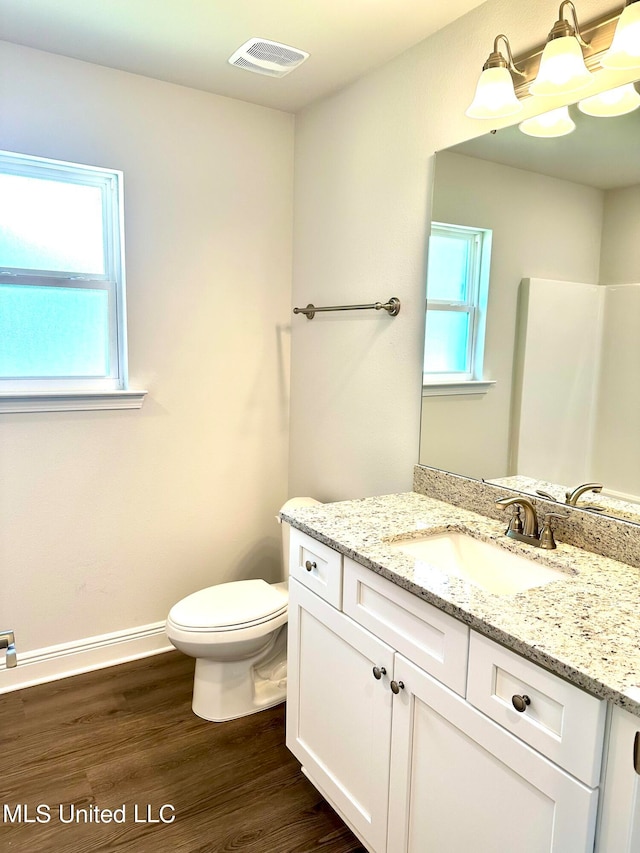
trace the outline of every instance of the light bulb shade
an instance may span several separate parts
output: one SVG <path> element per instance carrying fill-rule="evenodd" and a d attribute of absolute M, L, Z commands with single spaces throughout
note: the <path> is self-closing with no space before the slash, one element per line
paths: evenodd
<path fill-rule="evenodd" d="M 624 115 L 631 112 L 640 107 L 640 96 L 633 85 L 629 83 L 583 100 L 578 103 L 579 110 L 588 115 L 598 117 L 612 117 Z"/>
<path fill-rule="evenodd" d="M 526 120 L 519 124 L 519 128 L 522 132 L 530 136 L 549 138 L 557 137 L 566 135 L 572 132 L 576 126 L 569 114 L 568 107 L 565 106 Z"/>
<path fill-rule="evenodd" d="M 513 80 L 508 69 L 504 67 L 495 67 L 483 70 L 478 81 L 474 98 L 471 104 L 465 112 L 467 116 L 474 118 L 500 118 L 514 115 L 522 110 L 522 106 L 515 94 Z"/>
<path fill-rule="evenodd" d="M 592 82 L 592 75 L 585 65 L 581 47 L 575 36 L 565 36 L 548 41 L 541 57 L 538 75 L 530 86 L 530 93 L 536 95 L 562 95 L 577 91 L 586 87 Z"/>
<path fill-rule="evenodd" d="M 617 24 L 613 40 L 609 49 L 601 59 L 602 66 L 609 69 L 627 69 L 640 68 L 640 2 L 634 2 L 624 9 Z"/>

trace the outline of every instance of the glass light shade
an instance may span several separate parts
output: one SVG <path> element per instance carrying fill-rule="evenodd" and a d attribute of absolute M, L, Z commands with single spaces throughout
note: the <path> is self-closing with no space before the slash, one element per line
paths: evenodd
<path fill-rule="evenodd" d="M 504 67 L 486 68 L 482 73 L 478 81 L 474 98 L 471 104 L 465 113 L 468 117 L 477 118 L 498 118 L 511 116 L 516 114 L 522 110 L 522 106 L 515 94 L 513 80 L 508 69 Z"/>
<path fill-rule="evenodd" d="M 520 123 L 519 128 L 522 132 L 530 136 L 548 138 L 564 136 L 572 132 L 576 126 L 569 114 L 568 107 L 565 106 L 526 120 Z"/>
<path fill-rule="evenodd" d="M 617 25 L 611 46 L 601 59 L 602 66 L 611 69 L 627 69 L 640 68 L 640 2 L 634 2 L 623 10 Z"/>
<path fill-rule="evenodd" d="M 633 85 L 629 83 L 583 100 L 578 103 L 578 108 L 585 114 L 597 117 L 611 117 L 623 115 L 631 112 L 640 107 L 640 96 Z"/>
<path fill-rule="evenodd" d="M 589 85 L 593 78 L 591 73 L 586 67 L 580 45 L 575 36 L 565 36 L 548 41 L 542 55 L 538 75 L 531 85 L 529 90 L 532 95 L 560 95 L 577 91 Z"/>

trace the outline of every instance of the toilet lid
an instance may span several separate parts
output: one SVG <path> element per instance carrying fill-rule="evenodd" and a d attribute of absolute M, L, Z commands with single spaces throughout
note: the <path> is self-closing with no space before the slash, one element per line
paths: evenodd
<path fill-rule="evenodd" d="M 256 625 L 275 617 L 286 611 L 288 603 L 288 595 L 284 585 L 271 585 L 261 579 L 255 579 L 219 584 L 196 592 L 179 601 L 170 611 L 169 617 L 174 624 L 186 628 L 214 631 Z"/>

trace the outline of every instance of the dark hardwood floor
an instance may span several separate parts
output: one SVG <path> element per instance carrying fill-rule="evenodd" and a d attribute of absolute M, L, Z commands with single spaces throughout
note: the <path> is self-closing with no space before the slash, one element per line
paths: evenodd
<path fill-rule="evenodd" d="M 299 765 L 284 746 L 284 705 L 239 720 L 217 724 L 200 720 L 190 709 L 194 660 L 173 652 L 0 696 L 0 851 L 20 853 L 99 853 L 105 851 L 144 853 L 365 853 L 364 849 L 299 770 Z"/>

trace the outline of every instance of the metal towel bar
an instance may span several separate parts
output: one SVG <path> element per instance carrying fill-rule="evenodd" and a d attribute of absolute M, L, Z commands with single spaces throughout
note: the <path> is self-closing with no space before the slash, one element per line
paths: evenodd
<path fill-rule="evenodd" d="M 305 314 L 309 320 L 313 319 L 317 312 L 364 310 L 371 309 L 387 311 L 390 316 L 397 316 L 400 310 L 401 304 L 399 299 L 392 297 L 385 303 L 378 302 L 369 304 L 350 305 L 344 306 L 337 306 L 317 307 L 310 303 L 304 308 L 293 307 L 293 314 Z"/>

